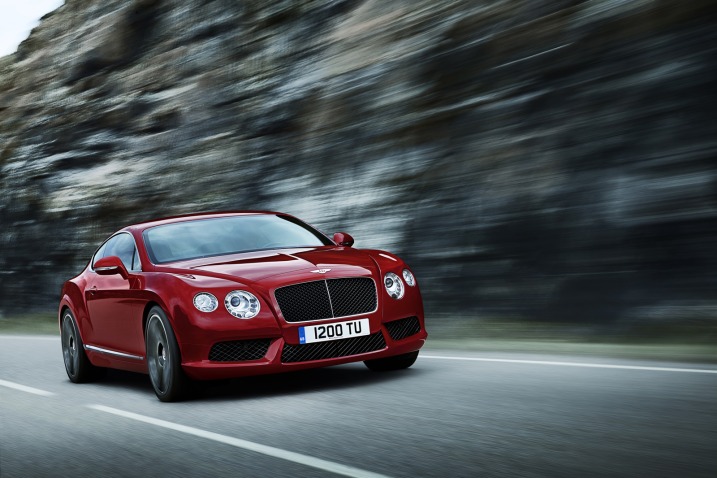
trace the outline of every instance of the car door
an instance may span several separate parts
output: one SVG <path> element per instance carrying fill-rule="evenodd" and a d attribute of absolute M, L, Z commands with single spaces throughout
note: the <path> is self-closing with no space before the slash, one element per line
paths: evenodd
<path fill-rule="evenodd" d="M 128 233 L 119 233 L 108 240 L 98 251 L 93 259 L 93 269 L 90 274 L 85 294 L 91 325 L 91 331 L 88 345 L 99 347 L 109 352 L 118 352 L 135 356 L 144 356 L 144 346 L 142 326 L 142 317 L 144 302 L 140 297 L 138 288 L 140 282 L 136 274 L 141 274 L 141 266 L 133 237 Z M 124 278 L 121 274 L 101 275 L 94 272 L 94 263 L 102 257 L 115 256 L 120 258 L 129 273 L 129 278 Z"/>

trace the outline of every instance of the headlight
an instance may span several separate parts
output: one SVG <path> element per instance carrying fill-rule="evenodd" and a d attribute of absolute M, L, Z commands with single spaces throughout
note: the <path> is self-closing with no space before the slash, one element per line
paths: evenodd
<path fill-rule="evenodd" d="M 218 305 L 218 300 L 214 295 L 205 292 L 201 292 L 194 296 L 193 302 L 195 307 L 202 312 L 212 312 L 217 309 Z"/>
<path fill-rule="evenodd" d="M 236 290 L 227 294 L 224 301 L 225 307 L 230 314 L 238 318 L 245 319 L 250 319 L 256 316 L 260 310 L 260 306 L 259 302 L 255 296 L 247 291 Z"/>
<path fill-rule="evenodd" d="M 407 285 L 412 287 L 416 284 L 414 275 L 412 274 L 410 270 L 406 269 L 402 270 L 402 275 Z"/>
<path fill-rule="evenodd" d="M 390 272 L 385 275 L 384 280 L 384 284 L 387 292 L 392 298 L 397 299 L 401 299 L 404 294 L 404 287 L 402 282 L 400 278 L 395 274 Z"/>

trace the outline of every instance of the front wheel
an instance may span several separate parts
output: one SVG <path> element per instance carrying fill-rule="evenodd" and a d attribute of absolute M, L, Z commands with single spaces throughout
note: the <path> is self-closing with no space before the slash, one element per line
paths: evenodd
<path fill-rule="evenodd" d="M 416 351 L 400 355 L 389 357 L 364 361 L 364 363 L 371 371 L 388 371 L 404 369 L 408 368 L 415 363 L 420 351 Z"/>
<path fill-rule="evenodd" d="M 182 369 L 180 351 L 174 334 L 170 324 L 164 312 L 159 307 L 155 307 L 150 310 L 145 332 L 146 344 L 146 355 L 150 379 L 155 392 L 160 401 L 168 402 L 181 400 L 186 394 L 188 386 L 188 380 Z"/>
<path fill-rule="evenodd" d="M 100 377 L 105 369 L 92 365 L 85 352 L 83 343 L 73 315 L 68 309 L 63 314 L 61 329 L 61 341 L 64 364 L 68 376 L 71 381 L 75 383 L 83 383 L 92 381 Z"/>

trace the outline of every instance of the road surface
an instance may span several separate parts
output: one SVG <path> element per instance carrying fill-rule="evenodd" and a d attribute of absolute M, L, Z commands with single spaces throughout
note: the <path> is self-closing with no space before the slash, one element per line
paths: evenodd
<path fill-rule="evenodd" d="M 146 376 L 113 371 L 100 383 L 77 385 L 69 382 L 64 371 L 58 336 L 0 336 L 0 477 L 95 476 L 330 477 L 334 476 L 379 477 L 590 477 L 717 477 L 717 371 L 713 365 L 688 364 L 558 356 L 459 352 L 425 349 L 410 370 L 382 374 L 369 371 L 360 363 L 310 371 L 207 384 L 192 401 L 167 404 L 157 401 Z"/>

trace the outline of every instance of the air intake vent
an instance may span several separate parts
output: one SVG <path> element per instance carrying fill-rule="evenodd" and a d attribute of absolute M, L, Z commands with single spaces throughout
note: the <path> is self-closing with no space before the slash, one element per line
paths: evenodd
<path fill-rule="evenodd" d="M 305 322 L 370 313 L 377 309 L 377 294 L 374 281 L 370 278 L 345 278 L 343 279 L 332 279 L 315 281 L 287 286 L 276 289 L 275 296 L 286 322 Z"/>
<path fill-rule="evenodd" d="M 213 345 L 209 354 L 209 361 L 226 362 L 236 362 L 263 359 L 268 350 L 270 343 L 270 339 L 258 339 L 256 340 L 248 340 L 220 342 Z"/>
<path fill-rule="evenodd" d="M 350 356 L 380 350 L 385 348 L 386 344 L 382 333 L 380 332 L 371 335 L 339 340 L 301 345 L 284 345 L 281 359 L 283 363 L 301 362 Z"/>
<path fill-rule="evenodd" d="M 385 326 L 393 340 L 400 340 L 419 333 L 421 329 L 419 319 L 415 316 L 406 318 L 386 323 Z"/>

